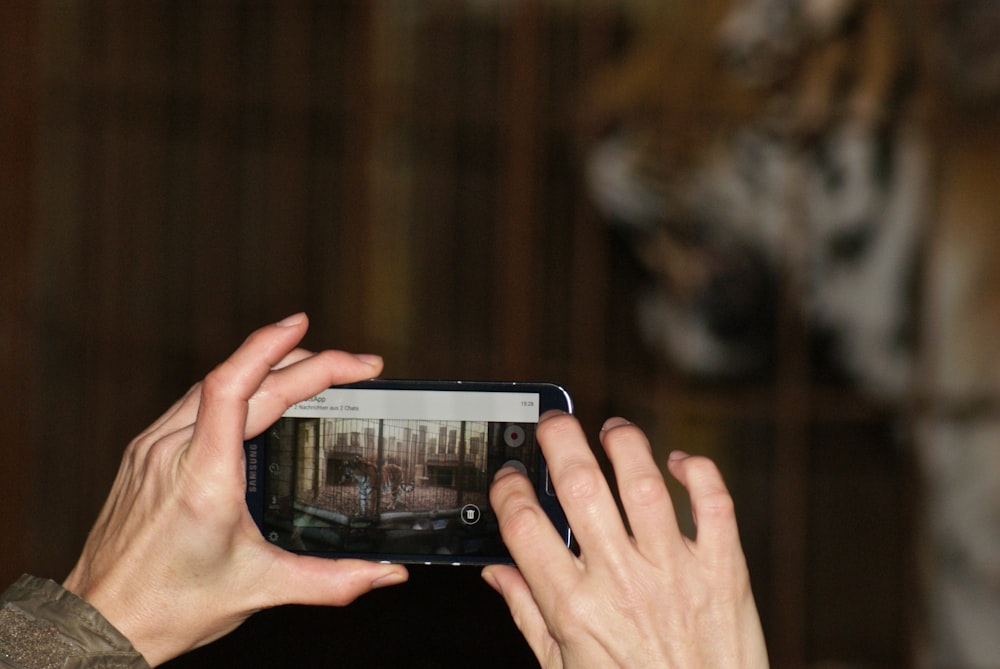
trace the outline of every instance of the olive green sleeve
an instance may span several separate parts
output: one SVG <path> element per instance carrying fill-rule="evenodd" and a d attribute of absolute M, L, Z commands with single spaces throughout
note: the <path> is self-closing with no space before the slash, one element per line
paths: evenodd
<path fill-rule="evenodd" d="M 83 600 L 53 581 L 24 575 L 0 597 L 0 669 L 150 669 L 145 660 L 132 646 L 130 642 L 95 609 Z"/>

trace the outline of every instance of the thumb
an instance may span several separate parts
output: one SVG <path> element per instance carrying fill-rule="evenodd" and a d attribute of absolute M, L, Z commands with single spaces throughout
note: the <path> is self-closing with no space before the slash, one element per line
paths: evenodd
<path fill-rule="evenodd" d="M 275 585 L 265 606 L 289 604 L 345 606 L 370 590 L 404 583 L 408 578 L 408 572 L 404 565 L 379 563 L 356 559 L 333 559 L 300 555 L 282 551 L 275 547 L 280 553 L 274 565 L 275 573 L 267 579 Z"/>

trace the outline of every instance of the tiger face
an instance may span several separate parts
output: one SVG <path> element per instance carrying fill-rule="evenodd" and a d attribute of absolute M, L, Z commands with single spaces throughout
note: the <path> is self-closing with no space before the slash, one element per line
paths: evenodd
<path fill-rule="evenodd" d="M 863 0 L 734 0 L 725 19 L 719 29 L 720 48 L 736 75 L 752 85 L 770 85 L 797 70 L 796 60 L 813 45 L 836 36 L 846 22 L 858 9 Z"/>
<path fill-rule="evenodd" d="M 792 57 L 788 73 L 770 65 L 777 87 L 758 86 L 760 101 L 755 114 L 719 120 L 720 131 L 687 148 L 683 171 L 663 167 L 678 164 L 668 141 L 655 139 L 657 130 L 636 131 L 641 118 L 628 115 L 613 127 L 627 129 L 602 140 L 591 153 L 587 171 L 592 195 L 609 220 L 633 242 L 636 255 L 651 277 L 639 307 L 640 331 L 653 349 L 679 368 L 702 377 L 742 377 L 768 370 L 774 358 L 776 309 L 783 290 L 792 290 L 802 318 L 827 346 L 835 364 L 881 393 L 900 393 L 912 377 L 912 280 L 924 222 L 929 167 L 923 142 L 907 114 L 885 111 L 888 104 L 904 104 L 890 93 L 904 77 L 905 59 L 891 68 L 881 61 L 893 53 L 855 47 L 876 45 L 873 37 L 885 28 L 882 14 L 863 2 L 801 3 L 784 0 L 734 0 L 729 14 L 712 30 L 722 50 L 736 48 L 739 25 L 754 28 L 740 38 L 749 45 L 769 34 L 768 43 L 779 44 L 778 34 L 788 27 Z M 849 80 L 861 89 L 848 105 L 831 101 L 829 85 Z M 863 11 L 879 29 L 869 33 L 844 18 Z M 857 57 L 871 57 L 878 67 L 842 58 L 845 43 Z M 672 85 L 671 77 L 690 78 L 665 71 L 663 87 Z M 686 131 L 666 126 L 661 133 Z"/>

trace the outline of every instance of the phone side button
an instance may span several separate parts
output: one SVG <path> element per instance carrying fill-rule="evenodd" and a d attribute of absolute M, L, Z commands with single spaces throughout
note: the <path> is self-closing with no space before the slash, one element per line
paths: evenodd
<path fill-rule="evenodd" d="M 555 497 L 556 495 L 555 490 L 550 477 L 548 469 L 546 467 L 545 472 L 545 493 L 550 497 Z"/>

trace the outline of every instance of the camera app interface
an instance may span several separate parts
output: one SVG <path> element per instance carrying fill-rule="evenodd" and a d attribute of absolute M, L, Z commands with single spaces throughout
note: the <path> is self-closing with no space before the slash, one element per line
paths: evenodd
<path fill-rule="evenodd" d="M 538 394 L 513 392 L 427 391 L 333 388 L 294 406 L 257 442 L 248 455 L 257 475 L 250 478 L 263 483 L 263 536 L 287 550 L 358 555 L 377 553 L 419 560 L 422 555 L 440 560 L 447 556 L 503 558 L 507 556 L 488 499 L 488 487 L 496 471 L 511 459 L 523 463 L 531 480 L 538 483 L 540 464 L 534 429 L 538 419 Z"/>

